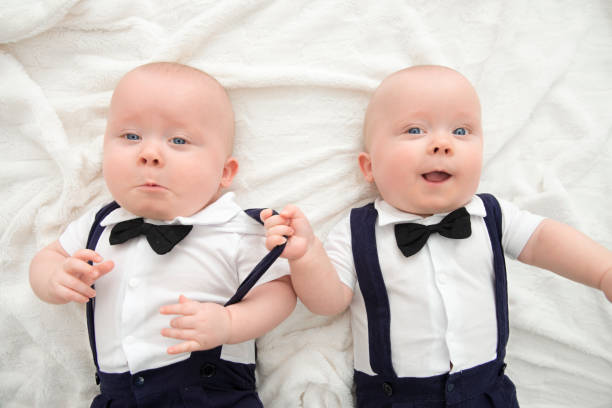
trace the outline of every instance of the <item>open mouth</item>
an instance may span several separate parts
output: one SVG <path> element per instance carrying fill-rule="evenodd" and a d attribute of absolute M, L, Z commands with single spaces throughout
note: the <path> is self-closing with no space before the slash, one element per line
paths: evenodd
<path fill-rule="evenodd" d="M 426 181 L 434 183 L 439 183 L 443 182 L 447 180 L 452 176 L 448 173 L 443 171 L 434 171 L 428 173 L 422 174 L 422 176 Z"/>

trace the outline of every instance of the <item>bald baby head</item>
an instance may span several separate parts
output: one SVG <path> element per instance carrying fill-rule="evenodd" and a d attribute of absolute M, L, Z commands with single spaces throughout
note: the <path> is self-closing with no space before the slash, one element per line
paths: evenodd
<path fill-rule="evenodd" d="M 215 78 L 205 72 L 193 67 L 174 62 L 154 62 L 136 67 L 123 76 L 116 88 L 111 101 L 111 111 L 113 107 L 113 100 L 117 95 L 122 83 L 131 81 L 136 76 L 146 75 L 153 81 L 163 80 L 167 78 L 181 78 L 189 83 L 192 90 L 196 89 L 201 98 L 202 105 L 201 114 L 209 121 L 215 121 L 220 133 L 225 140 L 228 155 L 232 153 L 235 133 L 235 121 L 233 109 L 227 91 Z"/>
<path fill-rule="evenodd" d="M 365 149 L 369 150 L 373 135 L 393 117 L 400 117 L 405 109 L 418 110 L 422 102 L 429 102 L 434 98 L 438 98 L 437 104 L 444 104 L 445 94 L 452 92 L 458 92 L 466 95 L 470 101 L 470 106 L 465 108 L 472 110 L 480 122 L 480 104 L 478 96 L 475 90 L 468 80 L 460 73 L 448 67 L 432 65 L 422 65 L 405 68 L 386 77 L 375 91 L 370 101 L 366 111 L 363 130 Z"/>

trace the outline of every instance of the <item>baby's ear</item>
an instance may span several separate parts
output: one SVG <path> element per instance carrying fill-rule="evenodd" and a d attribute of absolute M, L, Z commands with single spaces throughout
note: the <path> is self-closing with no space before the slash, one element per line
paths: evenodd
<path fill-rule="evenodd" d="M 374 181 L 372 173 L 372 164 L 371 159 L 369 154 L 365 152 L 361 152 L 358 157 L 359 166 L 367 182 L 371 183 Z"/>
<path fill-rule="evenodd" d="M 239 168 L 238 162 L 234 157 L 229 157 L 226 161 L 224 165 L 223 172 L 221 180 L 221 187 L 226 188 L 230 186 L 234 178 L 237 173 Z"/>

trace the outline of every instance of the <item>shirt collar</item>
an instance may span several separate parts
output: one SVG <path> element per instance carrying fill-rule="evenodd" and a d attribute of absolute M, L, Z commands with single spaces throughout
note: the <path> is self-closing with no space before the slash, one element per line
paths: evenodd
<path fill-rule="evenodd" d="M 402 211 L 390 205 L 381 198 L 377 198 L 374 203 L 374 206 L 378 213 L 378 217 L 377 221 L 379 226 L 382 226 L 392 224 L 410 222 L 418 222 L 426 225 L 439 222 L 447 213 L 434 214 L 433 216 L 426 217 Z M 465 206 L 466 209 L 471 216 L 475 216 L 486 217 L 486 210 L 482 201 L 476 194 Z"/>
<path fill-rule="evenodd" d="M 182 225 L 206 225 L 211 226 L 225 224 L 243 210 L 240 207 L 234 200 L 235 194 L 232 192 L 227 192 L 215 201 L 204 208 L 195 214 L 185 217 L 179 216 L 170 221 L 147 219 L 144 220 L 152 224 L 163 225 L 181 224 Z M 102 220 L 100 225 L 104 227 L 140 217 L 132 213 L 121 207 L 114 211 Z"/>

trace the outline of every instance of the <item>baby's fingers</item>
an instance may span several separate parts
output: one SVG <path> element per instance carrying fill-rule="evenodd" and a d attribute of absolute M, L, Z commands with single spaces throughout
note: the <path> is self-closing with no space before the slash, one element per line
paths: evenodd
<path fill-rule="evenodd" d="M 277 225 L 266 229 L 266 236 L 270 237 L 275 235 L 282 236 L 290 236 L 294 234 L 294 232 L 295 232 L 293 228 L 287 225 Z"/>
<path fill-rule="evenodd" d="M 267 217 L 264 221 L 264 228 L 269 229 L 279 225 L 288 225 L 290 224 L 290 220 L 280 215 L 273 215 L 269 217 Z"/>
<path fill-rule="evenodd" d="M 272 250 L 274 248 L 287 242 L 287 240 L 285 237 L 277 235 L 273 235 L 275 236 L 270 236 L 266 238 L 265 245 L 268 250 Z"/>
<path fill-rule="evenodd" d="M 193 340 L 185 339 L 187 341 L 168 347 L 167 350 L 167 354 L 177 354 L 190 352 L 194 351 L 201 350 L 200 346 L 197 342 Z M 179 337 L 179 335 L 170 334 L 164 332 L 167 330 L 172 330 L 170 329 L 163 329 L 161 334 L 166 337 L 173 338 L 182 339 L 183 336 Z"/>
<path fill-rule="evenodd" d="M 286 225 L 277 225 L 266 230 L 266 239 L 265 244 L 267 249 L 270 250 L 279 245 L 281 245 L 287 242 L 287 237 L 294 234 L 294 229 Z"/>
<path fill-rule="evenodd" d="M 167 350 L 167 354 L 176 354 L 195 351 L 202 350 L 204 349 L 203 345 L 196 340 L 197 336 L 196 330 L 192 329 L 163 328 L 161 331 L 162 336 L 176 339 L 180 340 L 184 340 L 183 342 L 169 347 Z"/>
<path fill-rule="evenodd" d="M 186 341 L 194 341 L 195 335 L 196 335 L 195 330 L 191 329 L 166 328 L 164 327 L 161 331 L 162 336 Z"/>
<path fill-rule="evenodd" d="M 83 295 L 75 291 L 70 290 L 66 288 L 61 288 L 63 293 L 59 295 L 64 299 L 69 302 L 74 302 L 83 304 L 88 302 L 89 301 L 91 297 L 95 296 L 95 291 L 93 296 L 89 297 Z"/>
<path fill-rule="evenodd" d="M 288 204 L 290 205 L 285 206 L 281 212 L 280 211 L 280 216 L 281 216 L 287 219 L 292 219 L 305 217 L 301 211 L 297 206 L 293 204 Z"/>
<path fill-rule="evenodd" d="M 83 282 L 89 286 L 96 280 L 97 274 L 93 266 L 82 260 L 75 257 L 66 258 L 61 267 L 63 270 L 65 275 L 68 275 L 77 279 Z"/>
<path fill-rule="evenodd" d="M 60 280 L 54 283 L 56 295 L 61 299 L 67 302 L 72 301 L 80 303 L 86 303 L 90 298 L 95 296 L 95 290 L 80 280 L 70 275 L 64 275 Z"/>
<path fill-rule="evenodd" d="M 72 258 L 75 258 L 85 262 L 89 262 L 90 261 L 96 263 L 100 262 L 104 259 L 99 254 L 92 250 L 88 249 L 83 249 L 76 251 L 72 256 Z"/>
<path fill-rule="evenodd" d="M 62 266 L 64 272 L 80 280 L 89 286 L 91 286 L 98 278 L 112 270 L 115 264 L 110 260 L 99 263 L 92 266 L 85 260 L 89 257 L 94 257 L 93 255 L 98 256 L 95 258 L 101 261 L 103 259 L 91 251 L 91 253 L 84 253 L 81 251 L 77 251 L 73 257 L 66 258 Z"/>
<path fill-rule="evenodd" d="M 167 349 L 167 353 L 170 354 L 177 354 L 191 352 L 200 350 L 199 344 L 197 342 L 193 341 L 187 341 L 174 346 L 172 346 Z"/>
<path fill-rule="evenodd" d="M 170 315 L 191 315 L 196 314 L 198 310 L 199 302 L 192 301 L 188 300 L 183 302 L 179 297 L 179 303 L 170 305 L 164 305 L 159 309 L 161 314 Z"/>
<path fill-rule="evenodd" d="M 92 275 L 92 279 L 93 277 L 94 281 L 111 271 L 114 267 L 114 262 L 110 260 L 108 260 L 94 265 L 93 268 L 94 273 Z"/>
<path fill-rule="evenodd" d="M 273 210 L 269 208 L 266 208 L 260 212 L 260 218 L 262 222 L 264 222 L 273 215 Z"/>

